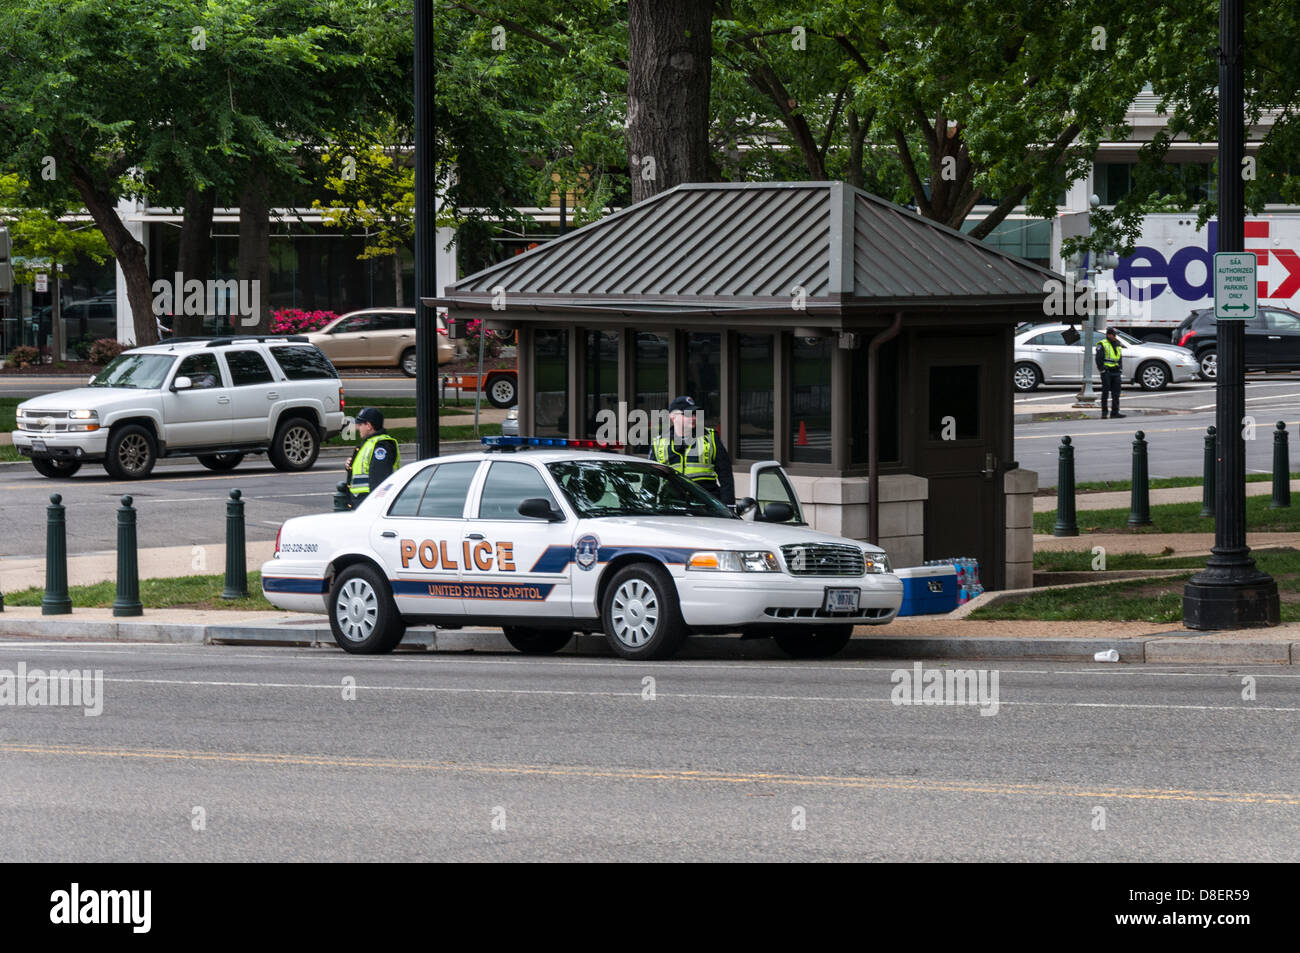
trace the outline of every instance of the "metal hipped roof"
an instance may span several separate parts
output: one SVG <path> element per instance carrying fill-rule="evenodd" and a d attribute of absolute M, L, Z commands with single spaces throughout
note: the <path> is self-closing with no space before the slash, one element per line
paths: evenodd
<path fill-rule="evenodd" d="M 506 292 L 495 310 L 623 313 L 790 312 L 791 299 L 803 289 L 808 311 L 821 313 L 888 306 L 981 306 L 1040 302 L 1045 280 L 1057 275 L 841 182 L 794 182 L 790 183 L 683 184 L 447 286 L 447 295 L 424 303 L 478 311 L 490 304 L 498 287 Z"/>

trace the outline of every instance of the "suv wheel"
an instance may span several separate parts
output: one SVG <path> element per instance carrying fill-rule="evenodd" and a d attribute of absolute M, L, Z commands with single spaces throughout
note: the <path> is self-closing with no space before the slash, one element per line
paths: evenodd
<path fill-rule="evenodd" d="M 848 643 L 852 636 L 853 626 L 849 624 L 822 625 L 805 632 L 794 631 L 777 634 L 774 639 L 779 648 L 791 657 L 804 659 L 825 658 L 838 654 Z"/>
<path fill-rule="evenodd" d="M 36 471 L 47 478 L 64 478 L 71 477 L 80 469 L 81 465 L 80 461 L 49 458 L 32 458 L 32 464 Z"/>
<path fill-rule="evenodd" d="M 413 378 L 417 376 L 417 352 L 415 348 L 409 348 L 402 352 L 399 361 L 400 368 L 405 375 Z"/>
<path fill-rule="evenodd" d="M 1018 392 L 1028 392 L 1036 390 L 1041 383 L 1041 375 L 1036 366 L 1032 364 L 1023 362 L 1015 365 L 1013 373 L 1013 381 L 1015 388 Z"/>
<path fill-rule="evenodd" d="M 1168 368 L 1163 363 L 1156 361 L 1151 361 L 1140 366 L 1137 373 L 1137 381 L 1144 390 L 1158 390 L 1163 389 L 1169 384 L 1170 374 Z"/>
<path fill-rule="evenodd" d="M 509 375 L 498 375 L 491 380 L 487 390 L 488 401 L 496 408 L 508 408 L 515 405 L 517 401 L 517 388 L 515 378 Z"/>
<path fill-rule="evenodd" d="M 205 468 L 215 471 L 225 471 L 232 470 L 241 463 L 245 455 L 237 452 L 199 455 L 197 459 Z"/>
<path fill-rule="evenodd" d="M 359 564 L 347 568 L 336 579 L 330 591 L 329 612 L 330 626 L 336 642 L 344 651 L 354 654 L 382 654 L 390 652 L 399 644 L 405 632 L 405 625 L 396 607 L 387 581 L 370 565 Z"/>
<path fill-rule="evenodd" d="M 153 435 L 146 427 L 136 424 L 130 424 L 115 430 L 109 438 L 104 466 L 109 475 L 118 480 L 142 479 L 150 474 L 156 461 L 157 451 Z"/>
<path fill-rule="evenodd" d="M 1200 365 L 1200 375 L 1203 379 L 1211 381 L 1215 380 L 1217 375 L 1217 349 L 1212 348 L 1201 351 L 1198 356 L 1198 360 Z"/>
<path fill-rule="evenodd" d="M 544 629 L 516 626 L 503 626 L 503 632 L 506 639 L 515 649 L 524 654 L 533 655 L 549 654 L 560 651 L 571 641 L 573 635 L 572 631 Z"/>
<path fill-rule="evenodd" d="M 608 586 L 602 601 L 602 622 L 608 643 L 615 653 L 625 658 L 636 660 L 653 660 L 670 658 L 680 647 L 688 633 L 680 612 L 676 590 L 671 577 L 661 566 L 649 563 L 636 563 L 617 572 Z"/>
<path fill-rule="evenodd" d="M 294 417 L 282 421 L 277 428 L 268 455 L 272 463 L 277 469 L 289 471 L 303 471 L 309 469 L 316 461 L 320 447 L 318 431 L 312 423 L 302 418 Z"/>

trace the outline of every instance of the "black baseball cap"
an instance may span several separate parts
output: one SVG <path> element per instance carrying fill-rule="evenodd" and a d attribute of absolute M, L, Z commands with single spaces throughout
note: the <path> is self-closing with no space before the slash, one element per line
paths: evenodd
<path fill-rule="evenodd" d="M 1117 335 L 1117 329 L 1113 327 L 1108 327 L 1105 332 L 1107 336 Z"/>
<path fill-rule="evenodd" d="M 685 395 L 673 398 L 668 407 L 669 412 L 679 411 L 688 412 L 694 412 L 697 408 L 697 404 L 691 396 Z"/>
<path fill-rule="evenodd" d="M 377 429 L 382 429 L 384 424 L 384 420 L 382 412 L 373 407 L 367 407 L 358 412 L 355 419 L 358 424 L 365 422 L 370 424 Z"/>

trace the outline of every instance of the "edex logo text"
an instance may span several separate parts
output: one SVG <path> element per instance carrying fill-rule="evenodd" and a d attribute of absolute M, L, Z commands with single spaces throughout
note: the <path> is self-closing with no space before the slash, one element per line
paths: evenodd
<path fill-rule="evenodd" d="M 1189 301 L 1198 301 L 1214 295 L 1213 256 L 1218 250 L 1218 222 L 1209 222 L 1204 247 L 1191 245 L 1180 248 L 1167 258 L 1158 248 L 1139 245 L 1132 255 L 1121 258 L 1114 272 L 1114 282 L 1120 294 L 1135 300 L 1147 301 L 1157 298 L 1167 290 L 1178 298 Z M 1278 247 L 1250 247 L 1250 240 L 1269 240 L 1271 221 L 1247 221 L 1244 226 L 1247 246 L 1244 250 L 1256 254 L 1261 276 L 1257 282 L 1258 299 L 1289 299 L 1300 292 L 1300 255 L 1293 249 Z M 1262 273 L 1271 261 L 1283 267 L 1282 279 L 1271 287 Z"/>

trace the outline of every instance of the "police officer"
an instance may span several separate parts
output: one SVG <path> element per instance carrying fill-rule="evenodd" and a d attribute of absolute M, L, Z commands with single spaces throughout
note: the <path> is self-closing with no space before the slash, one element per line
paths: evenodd
<path fill-rule="evenodd" d="M 401 466 L 397 440 L 384 430 L 383 414 L 376 408 L 368 407 L 361 410 L 355 417 L 358 433 L 363 441 L 354 451 L 347 465 L 349 476 L 350 508 L 355 509 L 365 498 L 373 487 L 380 485 L 393 471 Z"/>
<path fill-rule="evenodd" d="M 1119 407 L 1122 377 L 1122 346 L 1115 328 L 1107 328 L 1105 338 L 1097 345 L 1095 359 L 1096 365 L 1101 374 L 1101 418 L 1121 418 L 1127 416 L 1119 413 Z M 1108 394 L 1111 398 L 1111 413 L 1107 414 Z"/>
<path fill-rule="evenodd" d="M 715 428 L 706 428 L 697 436 L 697 405 L 691 396 L 678 396 L 668 406 L 672 435 L 659 435 L 653 440 L 649 456 L 658 462 L 670 466 L 721 500 L 724 504 L 731 505 L 735 503 L 733 471 L 729 455 Z"/>

